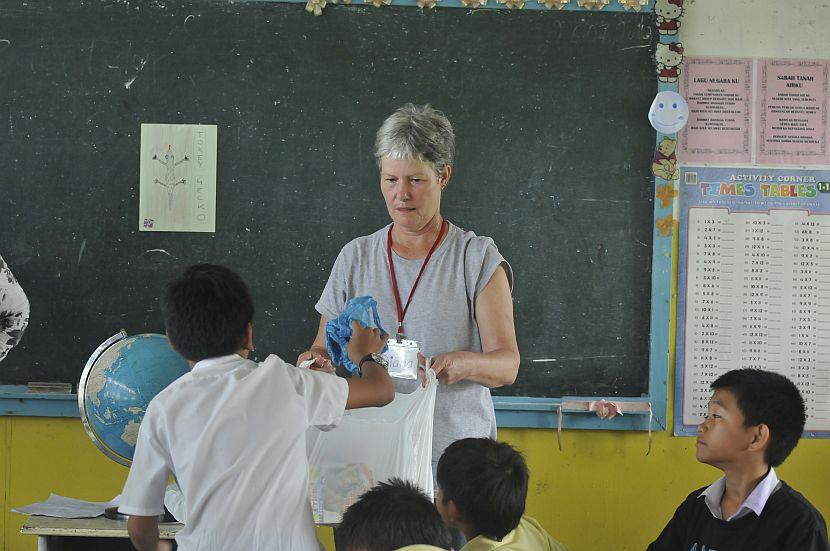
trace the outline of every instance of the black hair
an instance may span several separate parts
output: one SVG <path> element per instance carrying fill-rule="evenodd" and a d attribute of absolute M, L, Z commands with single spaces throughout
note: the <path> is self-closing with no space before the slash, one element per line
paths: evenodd
<path fill-rule="evenodd" d="M 168 284 L 163 297 L 163 307 L 166 331 L 174 348 L 188 360 L 195 361 L 234 353 L 242 347 L 248 325 L 252 323 L 254 311 L 253 301 L 248 287 L 236 273 L 224 266 L 207 264 L 197 264 L 188 268 L 183 275 Z"/>
<path fill-rule="evenodd" d="M 451 547 L 451 535 L 433 503 L 420 488 L 409 482 L 393 477 L 388 483 L 381 482 L 365 493 L 345 511 L 341 522 L 336 529 L 336 537 L 338 548 L 343 548 L 349 551 L 392 551 L 409 545 L 424 544 L 446 549 Z"/>
<path fill-rule="evenodd" d="M 765 461 L 774 468 L 782 463 L 796 446 L 803 432 L 806 419 L 805 403 L 796 385 L 785 376 L 769 371 L 754 369 L 736 369 L 723 374 L 710 385 L 713 390 L 723 389 L 728 390 L 735 396 L 738 406 L 744 417 L 744 426 L 748 427 L 763 424 L 768 426 L 770 434 L 770 443 L 765 452 Z"/>
<path fill-rule="evenodd" d="M 524 513 L 528 486 L 529 472 L 522 454 L 507 444 L 487 438 L 466 438 L 455 442 L 448 447 L 440 458 L 437 468 L 437 482 L 440 488 L 444 505 L 453 500 L 459 512 L 462 521 L 474 528 L 476 532 L 494 540 L 500 540 L 517 527 Z"/>

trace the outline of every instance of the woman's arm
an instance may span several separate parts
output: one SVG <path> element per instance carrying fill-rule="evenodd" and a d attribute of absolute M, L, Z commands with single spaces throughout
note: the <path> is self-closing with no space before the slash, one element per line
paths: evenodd
<path fill-rule="evenodd" d="M 476 299 L 476 320 L 481 338 L 482 352 L 457 351 L 439 355 L 431 358 L 431 366 L 438 376 L 438 380 L 448 385 L 461 380 L 470 380 L 490 388 L 509 385 L 514 382 L 518 373 L 520 358 L 515 332 L 513 313 L 513 306 L 508 279 L 503 266 L 498 267 L 484 289 Z"/>

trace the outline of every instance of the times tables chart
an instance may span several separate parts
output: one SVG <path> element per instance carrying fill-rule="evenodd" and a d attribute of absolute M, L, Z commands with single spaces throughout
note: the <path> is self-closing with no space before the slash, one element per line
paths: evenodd
<path fill-rule="evenodd" d="M 694 434 L 707 410 L 711 383 L 720 375 L 735 368 L 756 368 L 777 371 L 793 380 L 804 396 L 808 411 L 807 436 L 830 437 L 830 171 L 785 169 L 689 167 L 681 167 L 678 271 L 677 372 L 675 411 L 675 434 Z"/>

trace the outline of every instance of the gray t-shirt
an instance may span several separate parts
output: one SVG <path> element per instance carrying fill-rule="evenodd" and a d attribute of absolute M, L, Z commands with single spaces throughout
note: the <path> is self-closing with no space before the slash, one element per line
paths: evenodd
<path fill-rule="evenodd" d="M 504 266 L 512 289 L 512 269 L 502 256 L 491 238 L 479 236 L 450 224 L 447 235 L 435 251 L 423 274 L 404 318 L 404 332 L 407 337 L 418 341 L 423 355 L 428 357 L 455 351 L 481 352 L 481 342 L 475 315 L 475 300 L 487 285 L 498 266 Z M 337 258 L 321 297 L 315 308 L 326 319 L 337 318 L 350 298 L 369 295 L 378 300 L 378 310 L 384 330 L 394 336 L 397 326 L 397 313 L 386 252 L 388 226 L 372 234 L 355 239 L 343 247 Z M 436 398 L 432 463 L 437 462 L 446 447 L 458 439 L 469 437 L 496 437 L 495 413 L 489 389 L 477 383 L 465 380 L 449 385 L 439 384 Z M 392 252 L 402 307 L 406 304 L 410 291 L 423 263 L 423 259 L 407 260 Z M 407 393 L 415 389 L 419 382 L 395 379 L 397 391 Z"/>

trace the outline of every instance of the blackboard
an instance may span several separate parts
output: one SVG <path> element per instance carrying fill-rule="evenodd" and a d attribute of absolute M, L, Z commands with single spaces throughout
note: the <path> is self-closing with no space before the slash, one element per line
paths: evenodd
<path fill-rule="evenodd" d="M 458 151 L 453 183 L 444 197 L 442 212 L 457 225 L 493 237 L 515 271 L 515 313 L 522 363 L 518 383 L 496 394 L 532 396 L 601 395 L 637 396 L 647 392 L 654 182 L 649 170 L 655 139 L 645 114 L 658 88 L 651 58 L 655 39 L 651 14 L 572 11 L 434 9 L 329 5 L 321 17 L 311 17 L 299 3 L 33 1 L 2 9 L 3 31 L 0 42 L 0 249 L 32 300 L 31 324 L 22 342 L 0 366 L 0 382 L 14 384 L 43 380 L 76 382 L 86 360 L 99 343 L 123 327 L 130 334 L 163 330 L 157 297 L 164 283 L 195 261 L 221 262 L 236 268 L 251 285 L 257 306 L 255 325 L 258 348 L 291 360 L 311 342 L 319 319 L 313 308 L 341 245 L 388 223 L 372 153 L 374 134 L 384 117 L 404 102 L 430 103 L 448 114 L 456 129 Z M 140 123 L 218 124 L 217 232 L 213 234 L 137 232 Z"/>

